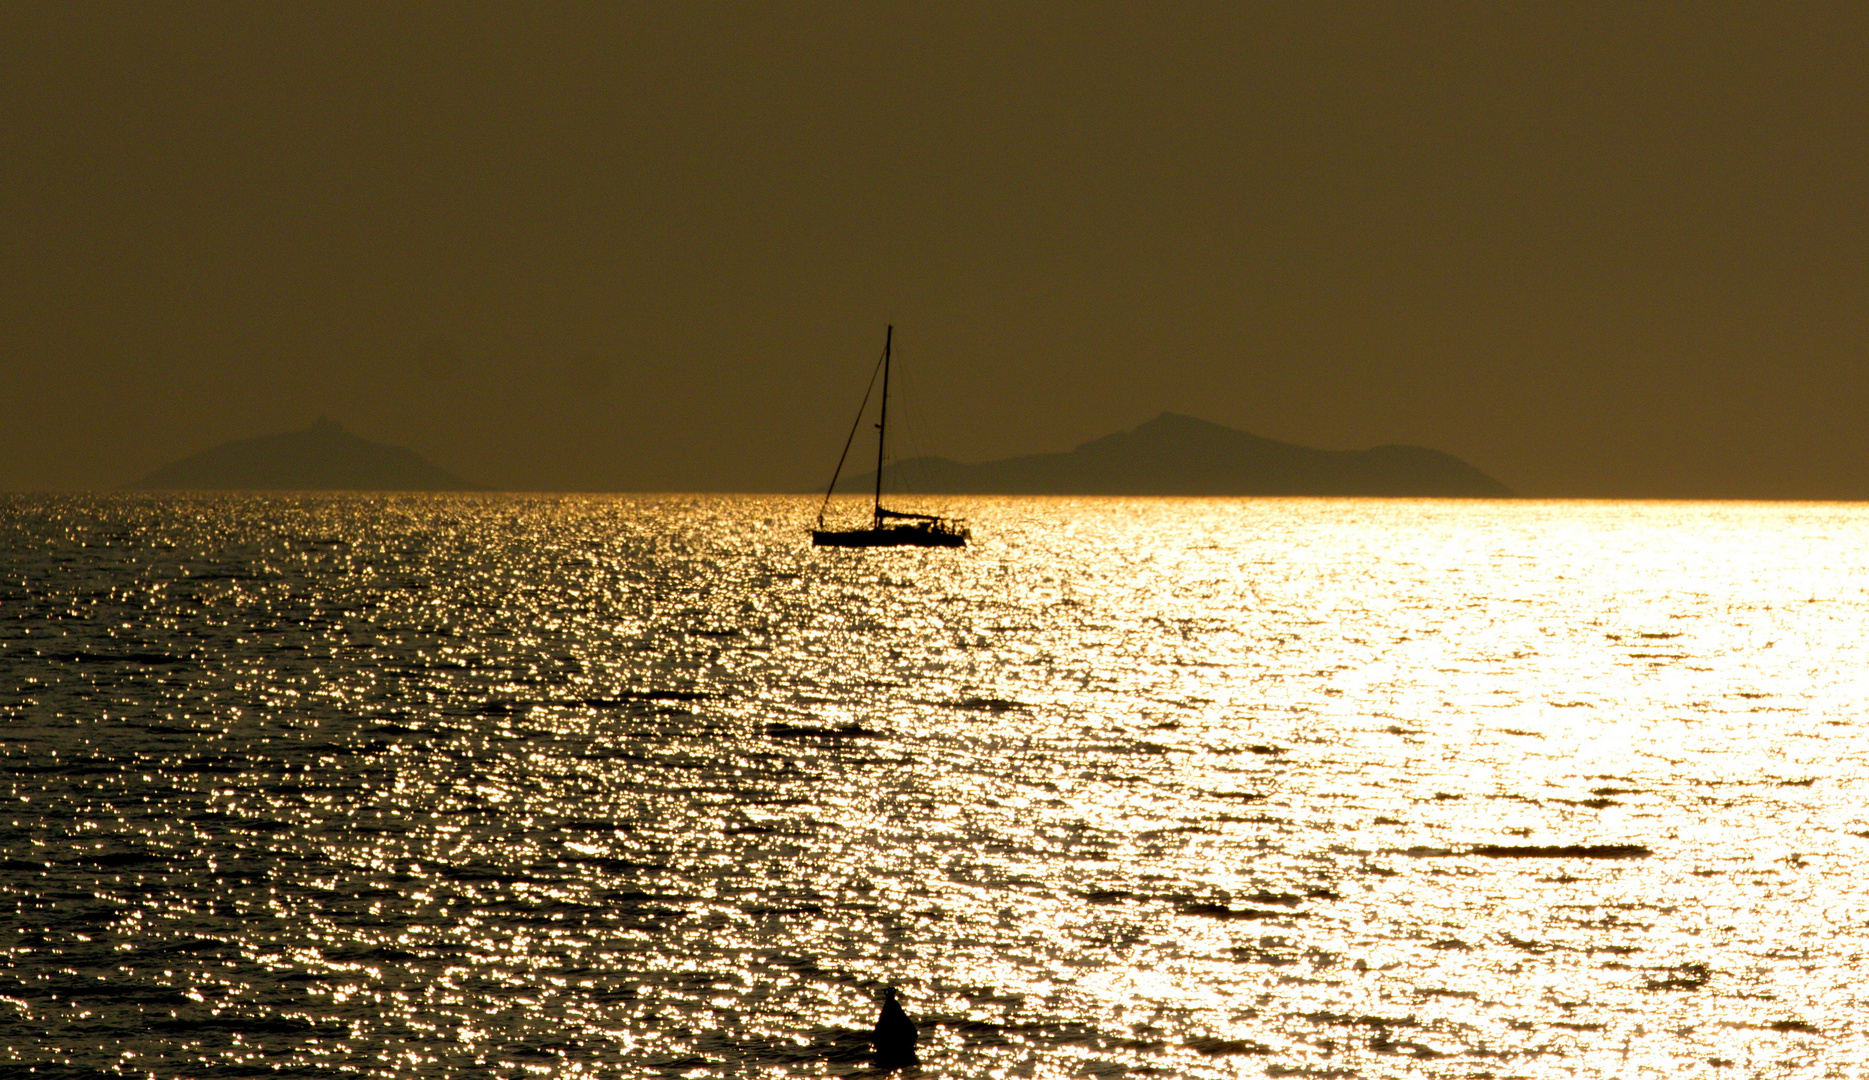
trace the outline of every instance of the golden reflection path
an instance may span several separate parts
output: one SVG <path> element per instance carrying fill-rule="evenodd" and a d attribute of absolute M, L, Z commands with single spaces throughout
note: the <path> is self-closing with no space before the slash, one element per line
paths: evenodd
<path fill-rule="evenodd" d="M 1861 994 L 1865 946 L 1865 596 L 1869 511 L 1852 505 L 1324 500 L 969 500 L 977 544 L 962 551 L 810 549 L 810 500 L 778 498 L 19 496 L 0 499 L 0 951 L 0 1064 L 55 1075 L 551 1076 L 858 1075 L 877 988 L 892 983 L 923 1024 L 921 1077 L 1838 1076 L 1869 1068 Z"/>

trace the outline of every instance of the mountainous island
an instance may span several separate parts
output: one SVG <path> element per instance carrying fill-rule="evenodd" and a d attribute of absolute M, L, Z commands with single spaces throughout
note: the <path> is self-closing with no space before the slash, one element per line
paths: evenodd
<path fill-rule="evenodd" d="M 1357 451 L 1323 450 L 1277 441 L 1175 413 L 1164 413 L 1130 431 L 1103 436 L 1067 452 L 1026 455 L 971 465 L 935 457 L 906 459 L 884 467 L 884 490 L 932 494 L 1052 494 L 1056 495 L 1510 497 L 1515 493 L 1492 477 L 1446 453 L 1418 446 L 1388 445 Z M 874 487 L 874 471 L 839 483 L 839 492 L 860 492 Z"/>
<path fill-rule="evenodd" d="M 339 490 L 362 491 L 465 491 L 484 490 L 440 468 L 408 449 L 369 441 L 344 431 L 338 423 L 321 417 L 307 429 L 226 442 L 164 466 L 128 486 L 134 489 L 181 490 Z"/>

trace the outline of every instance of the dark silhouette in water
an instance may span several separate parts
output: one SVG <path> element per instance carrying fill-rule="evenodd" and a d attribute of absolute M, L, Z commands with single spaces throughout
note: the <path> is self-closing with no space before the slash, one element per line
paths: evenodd
<path fill-rule="evenodd" d="M 883 1069 L 895 1069 L 919 1063 L 914 1050 L 918 1035 L 915 1024 L 901 1007 L 894 987 L 885 987 L 882 1004 L 872 1037 L 876 1067 Z"/>
<path fill-rule="evenodd" d="M 131 484 L 132 488 L 178 490 L 288 490 L 443 491 L 484 490 L 436 466 L 408 449 L 371 442 L 346 432 L 336 422 L 323 417 L 304 430 L 232 441 L 200 452 L 166 466 Z"/>
<path fill-rule="evenodd" d="M 933 457 L 902 460 L 883 470 L 891 487 L 926 494 L 1027 494 L 1044 495 L 1512 497 L 1513 491 L 1479 470 L 1441 451 L 1416 446 L 1388 445 L 1360 451 L 1323 450 L 1273 440 L 1182 415 L 1164 413 L 1130 431 L 1108 435 L 1062 453 L 1036 454 L 974 464 Z M 874 473 L 849 479 L 843 489 L 876 487 Z"/>

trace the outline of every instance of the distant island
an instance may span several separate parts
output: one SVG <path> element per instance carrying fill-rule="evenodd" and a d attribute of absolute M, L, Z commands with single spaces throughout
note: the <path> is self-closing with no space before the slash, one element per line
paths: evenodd
<path fill-rule="evenodd" d="M 884 467 L 885 489 L 930 494 L 1010 494 L 1187 496 L 1352 496 L 1505 498 L 1514 494 L 1509 488 L 1469 464 L 1436 449 L 1390 444 L 1360 451 L 1328 451 L 1277 441 L 1175 413 L 1164 413 L 1130 431 L 1101 437 L 1067 452 L 1027 455 L 969 465 L 936 457 L 906 459 Z M 874 486 L 873 472 L 839 483 L 838 491 L 859 492 Z"/>
<path fill-rule="evenodd" d="M 169 464 L 127 486 L 133 489 L 180 490 L 465 491 L 485 490 L 438 467 L 406 448 L 372 442 L 346 432 L 338 423 L 322 417 L 306 429 L 227 442 Z"/>

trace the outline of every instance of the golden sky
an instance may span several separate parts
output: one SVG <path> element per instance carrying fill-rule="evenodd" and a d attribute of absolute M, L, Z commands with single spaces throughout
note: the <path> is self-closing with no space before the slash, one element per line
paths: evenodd
<path fill-rule="evenodd" d="M 214 442 L 304 426 L 321 413 L 483 483 L 534 490 L 800 490 L 825 481 L 888 322 L 895 322 L 906 450 L 975 460 L 1070 446 L 1172 409 L 1272 437 L 1337 449 L 1404 441 L 1448 450 L 1529 495 L 1869 498 L 1869 4 L 1686 3 L 738 4 L 6 4 L 0 22 L 0 488 L 113 487 Z"/>

